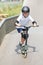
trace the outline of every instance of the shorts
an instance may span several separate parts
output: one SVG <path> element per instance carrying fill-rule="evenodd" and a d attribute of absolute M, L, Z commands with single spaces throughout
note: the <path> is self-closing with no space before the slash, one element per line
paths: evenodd
<path fill-rule="evenodd" d="M 18 33 L 21 33 L 21 37 L 25 39 L 28 38 L 28 33 L 27 35 L 22 33 L 21 32 L 21 31 L 25 31 L 27 29 L 17 28 Z"/>
<path fill-rule="evenodd" d="M 25 31 L 25 29 L 19 28 L 17 28 L 18 33 L 21 33 L 21 31 Z"/>
<path fill-rule="evenodd" d="M 22 28 L 17 28 L 18 33 L 20 33 L 22 30 Z"/>

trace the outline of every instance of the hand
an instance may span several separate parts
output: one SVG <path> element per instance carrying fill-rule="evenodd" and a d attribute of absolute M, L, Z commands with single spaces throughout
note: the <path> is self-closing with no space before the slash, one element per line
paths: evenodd
<path fill-rule="evenodd" d="M 33 27 L 34 25 L 34 27 L 38 25 L 35 23 L 34 23 Z"/>
<path fill-rule="evenodd" d="M 22 24 L 18 24 L 16 25 L 20 27 L 21 25 Z"/>
<path fill-rule="evenodd" d="M 33 21 L 32 24 L 32 26 L 36 27 L 37 26 L 37 22 L 35 21 Z"/>
<path fill-rule="evenodd" d="M 39 27 L 39 25 L 35 24 L 33 25 L 31 26 L 33 27 Z"/>
<path fill-rule="evenodd" d="M 16 23 L 15 22 L 16 26 L 20 27 L 21 25 L 22 24 Z"/>

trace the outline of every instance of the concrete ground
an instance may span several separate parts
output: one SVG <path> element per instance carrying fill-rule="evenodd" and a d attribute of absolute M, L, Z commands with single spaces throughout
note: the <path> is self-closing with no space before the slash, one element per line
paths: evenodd
<path fill-rule="evenodd" d="M 30 34 L 28 41 L 29 48 L 28 49 L 28 55 L 26 59 L 24 59 L 22 55 L 16 52 L 20 52 L 19 49 L 18 43 L 19 43 L 20 38 L 20 34 L 18 34 L 16 30 L 13 31 L 5 36 L 3 40 L 2 44 L 0 48 L 0 65 L 43 65 L 43 30 L 42 32 L 43 27 L 40 27 L 36 28 L 31 28 L 29 32 Z"/>
<path fill-rule="evenodd" d="M 35 28 L 31 28 L 29 31 L 30 36 L 29 34 L 28 44 L 29 46 L 28 51 L 28 55 L 26 59 L 23 58 L 21 54 L 20 54 L 16 52 L 20 52 L 18 44 L 20 39 L 20 34 L 18 34 L 16 30 L 13 31 L 6 35 L 3 40 L 2 45 L 0 47 L 0 65 L 43 65 L 43 20 L 42 16 L 43 12 L 42 4 L 41 4 L 43 1 L 43 0 L 39 1 L 40 0 L 34 0 L 36 1 L 32 0 L 28 1 L 30 0 L 25 0 L 23 7 L 25 5 L 30 6 L 31 10 L 31 14 L 33 18 L 37 21 L 39 22 L 37 23 L 41 26 Z M 40 8 L 41 6 L 41 10 Z M 36 4 L 37 4 L 37 5 L 36 6 Z M 34 10 L 34 8 L 35 8 L 35 9 Z M 36 9 L 37 9 L 37 10 L 36 11 Z M 34 11 L 35 11 L 35 12 L 34 13 Z"/>

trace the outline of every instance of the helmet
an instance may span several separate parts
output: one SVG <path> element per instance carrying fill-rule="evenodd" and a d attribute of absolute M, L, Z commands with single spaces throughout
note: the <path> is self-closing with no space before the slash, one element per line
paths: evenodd
<path fill-rule="evenodd" d="M 24 6 L 22 9 L 22 12 L 26 12 L 29 13 L 30 12 L 30 8 L 28 6 Z"/>

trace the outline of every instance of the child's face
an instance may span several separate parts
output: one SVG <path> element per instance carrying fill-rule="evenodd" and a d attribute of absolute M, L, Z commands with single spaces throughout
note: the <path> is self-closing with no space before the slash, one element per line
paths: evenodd
<path fill-rule="evenodd" d="M 28 17 L 29 13 L 25 12 L 24 14 L 23 12 L 23 15 L 25 18 Z"/>

